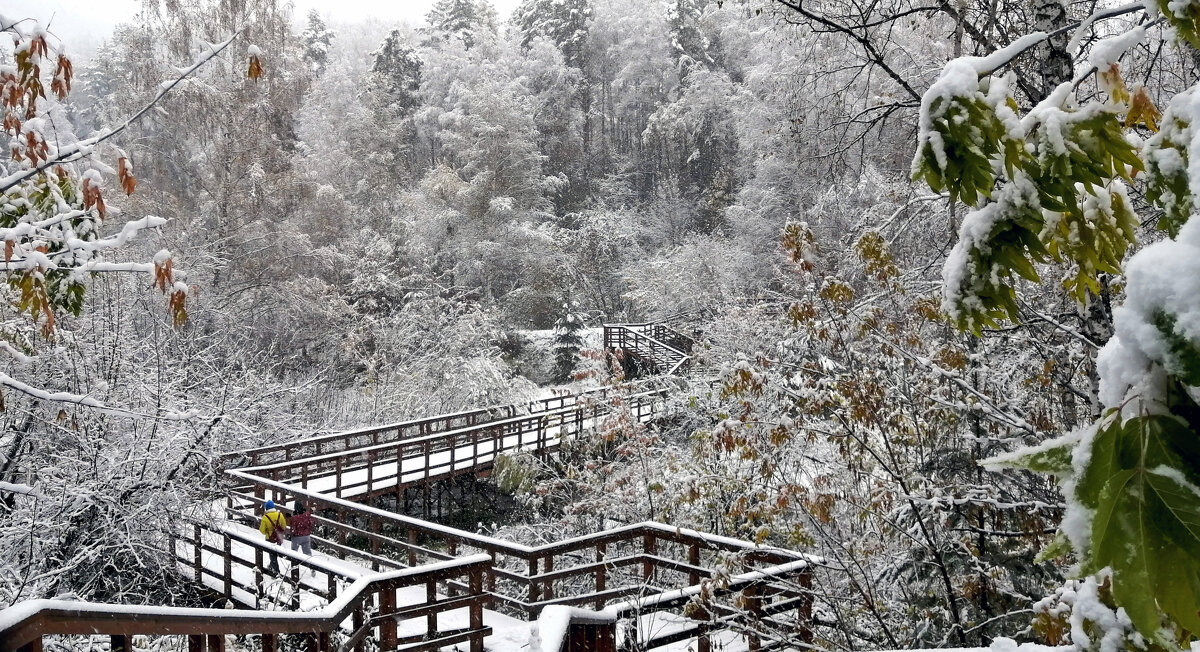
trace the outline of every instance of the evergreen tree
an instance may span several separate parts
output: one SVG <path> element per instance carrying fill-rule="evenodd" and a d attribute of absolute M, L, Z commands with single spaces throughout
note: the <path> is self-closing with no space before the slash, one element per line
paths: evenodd
<path fill-rule="evenodd" d="M 370 177 L 378 180 L 381 187 L 391 187 L 412 180 L 415 166 L 414 147 L 416 136 L 413 115 L 422 103 L 419 93 L 423 63 L 413 48 L 408 46 L 399 30 L 393 30 L 373 55 L 374 61 L 367 79 L 367 90 L 364 96 L 366 106 L 371 110 L 375 131 L 380 137 L 374 141 L 379 145 L 368 156 L 375 173 Z"/>
<path fill-rule="evenodd" d="M 330 45 L 335 34 L 329 29 L 317 11 L 313 9 L 307 15 L 308 24 L 301 36 L 304 44 L 302 58 L 308 70 L 316 77 L 322 76 L 327 64 Z"/>
<path fill-rule="evenodd" d="M 592 17 L 592 9 L 590 0 L 523 0 L 514 13 L 514 21 L 521 31 L 523 46 L 527 48 L 535 37 L 542 36 L 554 43 L 563 54 L 563 58 L 568 65 L 581 70 L 585 69 L 589 23 Z"/>
<path fill-rule="evenodd" d="M 462 41 L 465 47 L 469 49 L 478 41 L 477 34 L 481 31 L 496 32 L 496 12 L 488 0 L 437 0 L 427 15 L 427 20 L 434 32 L 440 34 L 442 39 L 456 38 Z"/>
<path fill-rule="evenodd" d="M 716 48 L 714 43 L 701 29 L 700 24 L 703 10 L 706 0 L 675 0 L 668 7 L 667 16 L 672 48 L 682 76 L 695 67 L 714 68 L 717 64 Z"/>
<path fill-rule="evenodd" d="M 583 344 L 581 332 L 585 325 L 585 316 L 580 312 L 578 303 L 573 301 L 563 301 L 563 314 L 554 324 L 554 353 L 555 357 L 554 374 L 555 379 L 560 382 L 567 382 L 571 380 L 579 359 L 579 353 Z"/>

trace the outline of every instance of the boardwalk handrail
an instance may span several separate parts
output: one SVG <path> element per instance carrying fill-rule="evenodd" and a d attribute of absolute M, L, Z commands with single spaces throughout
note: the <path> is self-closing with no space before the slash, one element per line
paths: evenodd
<path fill-rule="evenodd" d="M 663 372 L 667 375 L 675 375 L 691 361 L 691 355 L 656 336 L 662 329 L 674 335 L 691 341 L 691 338 L 666 327 L 661 327 L 655 322 L 643 324 L 605 324 L 604 329 L 604 345 L 606 349 L 624 349 L 644 359 L 654 366 L 656 371 Z"/>
<path fill-rule="evenodd" d="M 374 443 L 385 443 L 413 437 L 439 433 L 450 429 L 481 425 L 517 416 L 523 413 L 528 415 L 539 414 L 569 407 L 584 398 L 606 397 L 613 391 L 608 387 L 536 399 L 523 404 L 496 405 L 429 417 L 416 418 L 385 425 L 339 431 L 290 441 L 237 450 L 220 456 L 226 463 L 246 459 L 249 466 L 260 466 L 260 457 L 274 453 L 285 452 L 285 462 L 292 459 L 291 451 L 308 446 L 315 447 L 318 455 L 326 453 L 322 450 L 322 445 L 340 443 L 342 448 L 333 447 L 327 452 L 336 453 L 349 449 L 351 440 L 361 437 L 371 437 Z M 386 433 L 394 433 L 391 437 L 383 438 Z"/>
<path fill-rule="evenodd" d="M 53 600 L 32 600 L 19 603 L 0 612 L 0 652 L 21 652 L 40 649 L 41 636 L 58 634 L 75 635 L 107 634 L 122 639 L 124 649 L 129 650 L 128 637 L 132 635 L 165 635 L 220 636 L 230 634 L 262 634 L 264 651 L 273 649 L 275 635 L 289 633 L 308 634 L 318 638 L 316 648 L 330 650 L 329 634 L 337 630 L 347 618 L 352 618 L 356 629 L 351 635 L 352 641 L 361 641 L 365 630 L 381 628 L 380 640 L 395 642 L 396 621 L 385 616 L 396 613 L 395 590 L 445 578 L 469 576 L 469 586 L 476 588 L 476 599 L 470 603 L 470 631 L 452 637 L 470 641 L 473 652 L 483 652 L 482 640 L 491 630 L 482 624 L 482 571 L 491 563 L 488 555 L 474 555 L 440 563 L 375 574 L 358 579 L 334 601 L 315 612 L 277 612 L 169 607 L 152 607 Z M 367 619 L 366 602 L 379 595 L 381 611 L 375 618 Z M 444 637 L 413 649 L 437 649 L 433 644 L 449 645 Z M 422 617 L 423 613 L 405 613 L 409 617 Z"/>
<path fill-rule="evenodd" d="M 464 548 L 485 552 L 491 561 L 485 576 L 485 587 L 495 606 L 532 620 L 543 607 L 553 605 L 591 605 L 602 609 L 608 600 L 638 597 L 647 600 L 645 611 L 677 608 L 675 603 L 650 598 L 675 589 L 658 587 L 655 578 L 682 576 L 666 586 L 697 586 L 712 575 L 702 564 L 702 555 L 731 555 L 765 578 L 786 578 L 797 586 L 808 585 L 811 566 L 822 561 L 807 554 L 653 522 L 644 522 L 539 545 L 527 545 L 430 522 L 233 470 L 226 473 L 250 484 L 256 493 L 239 495 L 238 499 L 262 502 L 267 492 L 275 492 L 277 502 L 303 498 L 314 511 L 329 510 L 363 519 L 367 532 L 340 522 L 325 523 L 337 531 L 369 539 L 373 555 L 385 547 L 414 565 L 420 557 L 431 561 L 452 557 Z M 682 562 L 662 556 L 664 545 L 680 546 L 688 561 Z M 799 599 L 800 589 L 776 586 L 775 592 Z M 417 544 L 422 537 L 442 547 L 440 551 Z M 395 533 L 393 538 L 382 534 L 389 530 Z"/>

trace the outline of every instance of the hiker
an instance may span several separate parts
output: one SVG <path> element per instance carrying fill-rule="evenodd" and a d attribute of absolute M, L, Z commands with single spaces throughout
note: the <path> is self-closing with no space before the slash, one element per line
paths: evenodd
<path fill-rule="evenodd" d="M 313 516 L 307 509 L 306 503 L 297 500 L 290 525 L 291 537 L 291 550 L 301 549 L 304 554 L 312 556 L 311 537 L 315 524 Z"/>
<path fill-rule="evenodd" d="M 259 530 L 269 542 L 282 546 L 288 525 L 286 519 L 282 513 L 277 510 L 273 500 L 267 500 L 264 505 L 264 513 L 259 526 Z M 267 566 L 279 574 L 279 564 L 275 553 L 267 550 L 266 554 L 270 560 Z"/>

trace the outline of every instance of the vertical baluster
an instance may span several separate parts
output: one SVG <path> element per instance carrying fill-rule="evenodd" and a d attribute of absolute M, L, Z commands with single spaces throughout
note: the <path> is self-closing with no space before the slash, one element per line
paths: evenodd
<path fill-rule="evenodd" d="M 380 620 L 379 645 L 380 650 L 392 650 L 396 649 L 397 633 L 397 623 L 393 615 L 396 610 L 396 589 L 389 586 L 380 592 L 380 615 L 384 617 Z"/>
<path fill-rule="evenodd" d="M 743 601 L 749 620 L 747 631 L 747 644 L 749 652 L 758 652 L 761 648 L 761 640 L 758 631 L 761 615 L 761 597 L 759 597 L 759 588 L 752 584 L 742 591 Z"/>
<path fill-rule="evenodd" d="M 436 584 L 436 580 L 428 580 L 426 583 L 426 604 L 431 605 L 437 601 Z M 426 632 L 431 637 L 438 631 L 437 612 L 430 612 L 427 616 Z"/>
<path fill-rule="evenodd" d="M 232 559 L 233 559 L 231 538 L 227 533 L 223 533 L 223 590 L 224 596 L 228 599 L 232 599 Z"/>
<path fill-rule="evenodd" d="M 192 634 L 194 635 L 188 635 L 188 652 L 204 652 L 204 635 Z"/>
<path fill-rule="evenodd" d="M 207 652 L 225 652 L 226 647 L 225 644 L 225 636 L 218 634 L 211 634 L 207 636 Z"/>
<path fill-rule="evenodd" d="M 551 600 L 555 597 L 554 588 L 554 579 L 547 579 L 544 584 L 543 592 L 546 600 Z M 553 571 L 554 567 L 554 559 L 553 555 L 547 555 L 544 559 L 544 572 L 549 573 Z"/>
<path fill-rule="evenodd" d="M 278 646 L 278 640 L 275 634 L 265 633 L 261 635 L 261 646 L 262 652 L 277 652 Z"/>
<path fill-rule="evenodd" d="M 595 575 L 595 592 L 599 594 L 606 590 L 606 566 L 602 565 L 597 567 Z M 600 542 L 596 544 L 595 553 L 595 561 L 599 563 L 605 561 L 606 551 L 606 543 Z M 605 601 L 602 597 L 597 597 L 594 605 L 596 610 L 602 610 L 605 605 Z"/>
<path fill-rule="evenodd" d="M 338 499 L 342 497 L 343 478 L 342 479 L 343 461 L 340 456 L 335 459 L 335 495 Z"/>
<path fill-rule="evenodd" d="M 812 628 L 812 609 L 813 605 L 812 582 L 812 568 L 806 568 L 800 573 L 799 582 L 802 593 L 800 605 L 797 615 L 797 620 L 799 624 L 799 638 L 804 643 L 810 645 L 814 642 L 814 636 Z"/>
<path fill-rule="evenodd" d="M 471 635 L 470 644 L 471 652 L 483 652 L 483 635 L 477 631 L 483 628 L 483 605 L 484 597 L 482 593 L 482 568 L 475 567 L 470 570 L 470 592 L 473 598 L 469 607 L 469 628 L 475 632 Z"/>
<path fill-rule="evenodd" d="M 407 531 L 407 539 L 410 545 L 408 553 L 408 565 L 411 567 L 416 566 L 417 562 L 417 553 L 415 549 L 415 546 L 417 542 L 417 529 L 409 527 Z"/>
<path fill-rule="evenodd" d="M 643 536 L 643 553 L 648 557 L 656 554 L 656 537 L 650 533 Z M 655 562 L 648 558 L 643 561 L 643 578 L 645 582 L 650 582 L 654 575 Z"/>
<path fill-rule="evenodd" d="M 528 561 L 529 566 L 528 575 L 529 579 L 528 584 L 528 597 L 527 602 L 531 604 L 527 608 L 527 620 L 531 621 L 535 619 L 539 610 L 534 604 L 539 600 L 539 582 L 533 579 L 538 573 L 538 561 L 536 556 L 529 556 Z"/>
<path fill-rule="evenodd" d="M 202 563 L 202 548 L 203 544 L 201 528 L 199 524 L 193 524 L 194 537 L 193 544 L 193 559 L 195 578 L 196 583 L 202 583 L 203 570 Z"/>
<path fill-rule="evenodd" d="M 132 649 L 130 645 L 130 637 L 127 635 L 110 635 L 110 648 L 111 652 L 132 652 Z"/>
<path fill-rule="evenodd" d="M 688 563 L 692 566 L 699 566 L 700 562 L 700 545 L 699 541 L 693 541 L 688 548 Z M 693 569 L 689 569 L 689 584 L 696 585 L 700 583 L 700 575 L 698 570 Z"/>
<path fill-rule="evenodd" d="M 365 497 L 369 498 L 373 489 L 374 473 L 374 462 L 375 458 L 373 449 L 369 449 L 365 451 L 366 471 L 366 492 Z"/>
<path fill-rule="evenodd" d="M 365 624 L 364 608 L 361 602 L 355 608 L 352 614 L 352 629 L 353 633 L 357 633 Z M 365 646 L 364 639 L 360 638 L 354 645 L 353 652 L 365 652 Z"/>

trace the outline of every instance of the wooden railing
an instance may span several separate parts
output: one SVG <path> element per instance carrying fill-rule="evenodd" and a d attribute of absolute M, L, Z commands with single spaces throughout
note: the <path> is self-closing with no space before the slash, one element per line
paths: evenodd
<path fill-rule="evenodd" d="M 460 474 L 478 474 L 492 466 L 499 454 L 520 450 L 543 456 L 587 428 L 596 426 L 599 419 L 613 412 L 613 400 L 622 404 L 634 419 L 642 421 L 659 412 L 664 391 L 642 393 L 618 399 L 599 399 L 581 402 L 532 415 L 502 419 L 431 435 L 415 437 L 318 456 L 241 469 L 247 473 L 277 481 L 288 481 L 305 489 L 315 487 L 336 497 L 351 496 L 362 499 L 393 492 L 400 496 L 406 487 L 427 484 Z"/>
<path fill-rule="evenodd" d="M 568 393 L 535 400 L 526 404 L 493 406 L 455 413 L 410 420 L 393 424 L 327 434 L 292 441 L 236 451 L 221 457 L 224 468 L 239 467 L 252 467 L 333 453 L 471 427 L 524 414 L 534 415 L 570 407 L 580 402 L 603 399 L 614 395 L 612 388 L 605 388 L 577 393 Z"/>
<path fill-rule="evenodd" d="M 483 652 L 483 640 L 492 630 L 483 624 L 482 576 L 490 560 L 486 556 L 478 555 L 417 568 L 405 569 L 362 577 L 321 610 L 308 612 L 277 612 L 151 607 L 44 600 L 27 601 L 0 612 L 0 652 L 41 652 L 44 635 L 110 635 L 111 651 L 131 652 L 130 638 L 135 635 L 186 635 L 189 651 L 223 652 L 225 635 L 259 634 L 263 652 L 276 652 L 280 634 L 304 634 L 309 640 L 309 649 L 318 652 L 364 652 L 367 639 L 373 638 L 379 650 L 391 650 L 404 643 L 406 652 L 429 651 L 467 642 L 472 652 Z M 396 591 L 409 587 L 422 587 L 455 578 L 468 589 L 462 596 L 442 598 L 438 596 L 416 607 L 397 607 Z M 469 612 L 468 628 L 456 630 L 438 630 L 438 613 L 466 607 Z M 407 640 L 398 636 L 398 620 L 426 618 L 429 633 L 420 640 Z M 344 638 L 335 648 L 334 638 Z"/>
<path fill-rule="evenodd" d="M 610 350 L 620 350 L 639 359 L 649 366 L 654 373 L 676 375 L 686 368 L 692 359 L 688 352 L 659 338 L 656 334 L 669 338 L 680 346 L 686 347 L 689 351 L 694 342 L 689 338 L 667 327 L 651 323 L 645 324 L 605 324 L 604 329 L 604 348 Z"/>
<path fill-rule="evenodd" d="M 756 575 L 742 583 L 746 586 L 770 585 L 766 607 L 786 602 L 791 610 L 806 600 L 812 558 L 802 554 L 650 522 L 637 524 L 539 546 L 528 546 L 424 521 L 237 471 L 227 472 L 246 484 L 248 491 L 231 493 L 230 505 L 256 503 L 271 495 L 278 505 L 300 498 L 316 513 L 336 516 L 318 518 L 326 538 L 343 546 L 331 554 L 356 554 L 345 549 L 345 543 L 355 538 L 375 558 L 414 566 L 474 552 L 485 553 L 491 561 L 483 582 L 494 609 L 533 620 L 548 605 L 587 605 L 599 610 L 615 599 L 646 605 L 642 611 L 680 611 L 717 566 L 739 566 Z M 654 597 L 674 592 L 684 591 L 688 599 L 659 599 Z"/>
<path fill-rule="evenodd" d="M 112 635 L 113 651 L 128 652 L 132 634 L 187 634 L 189 652 L 223 652 L 223 634 L 260 633 L 263 649 L 275 652 L 279 633 L 305 633 L 315 652 L 332 652 L 339 629 L 346 638 L 336 650 L 362 652 L 365 641 L 373 635 L 378 649 L 430 650 L 469 641 L 473 652 L 480 652 L 488 629 L 482 625 L 483 606 L 531 620 L 547 607 L 588 606 L 634 624 L 625 642 L 638 649 L 654 649 L 695 637 L 700 652 L 708 651 L 710 631 L 729 628 L 744 633 L 752 650 L 782 640 L 810 642 L 812 558 L 802 554 L 650 522 L 630 525 L 540 546 L 528 546 L 386 511 L 356 501 L 447 479 L 459 473 L 484 473 L 501 453 L 522 450 L 544 455 L 626 406 L 629 417 L 641 423 L 662 413 L 663 391 L 616 395 L 613 389 L 582 395 L 555 396 L 525 405 L 493 407 L 250 449 L 226 456 L 226 466 L 253 465 L 225 471 L 233 481 L 222 514 L 200 513 L 171 539 L 171 552 L 180 571 L 217 593 L 255 609 L 269 605 L 294 611 L 286 614 L 253 611 L 145 609 L 74 603 L 29 602 L 0 613 L 0 652 L 39 652 L 44 634 L 100 633 Z M 237 522 L 253 527 L 268 497 L 284 508 L 297 498 L 307 501 L 318 525 L 312 541 L 318 550 L 348 563 L 295 553 L 267 543 Z M 667 373 L 676 373 L 690 362 L 691 339 L 661 324 L 605 326 L 605 346 L 627 350 Z M 617 637 L 611 626 L 598 621 L 579 624 L 570 637 L 586 649 L 611 649 Z M 682 625 L 667 635 L 637 629 L 641 614 L 673 611 Z M 459 631 L 437 629 L 437 613 L 469 607 L 470 626 Z M 418 640 L 397 638 L 396 619 L 427 617 L 429 631 Z M 424 585 L 423 602 L 397 609 L 397 590 Z M 296 612 L 304 596 L 329 605 L 317 612 Z M 270 585 L 288 589 L 273 596 L 264 595 L 263 575 L 279 579 Z M 286 560 L 282 574 L 263 563 L 269 553 Z"/>

